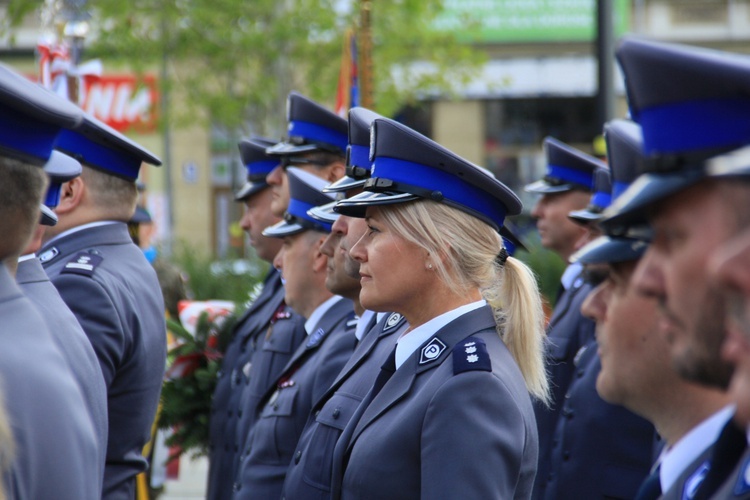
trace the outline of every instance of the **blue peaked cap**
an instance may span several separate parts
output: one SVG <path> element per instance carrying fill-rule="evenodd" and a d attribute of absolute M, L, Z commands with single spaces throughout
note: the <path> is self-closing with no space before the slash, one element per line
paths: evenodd
<path fill-rule="evenodd" d="M 569 213 L 567 216 L 575 222 L 586 224 L 590 222 L 598 221 L 602 216 L 602 212 L 611 204 L 612 198 L 612 187 L 610 170 L 608 166 L 604 165 L 597 168 L 594 173 L 594 191 L 592 195 L 588 206 L 582 210 L 576 210 Z"/>
<path fill-rule="evenodd" d="M 365 192 L 338 202 L 335 207 L 336 212 L 355 217 L 364 217 L 367 206 L 387 205 L 422 199 L 427 199 L 446 204 L 477 217 L 499 232 L 506 216 L 520 214 L 523 205 L 512 190 L 483 170 L 435 142 L 404 125 L 386 118 L 380 118 L 373 121 L 370 155 L 374 161 L 371 176 L 364 185 Z"/>
<path fill-rule="evenodd" d="M 143 162 L 156 166 L 161 166 L 161 160 L 152 153 L 89 114 L 84 114 L 84 118 L 80 125 L 73 130 L 65 130 L 60 133 L 55 144 L 55 148 L 73 157 L 85 165 L 111 175 L 134 181 L 138 178 L 140 167 Z"/>
<path fill-rule="evenodd" d="M 327 186 L 327 181 L 294 166 L 286 169 L 288 178 L 290 195 L 289 205 L 284 215 L 284 219 L 278 223 L 265 229 L 262 234 L 265 236 L 281 238 L 308 230 L 315 230 L 323 232 L 330 232 L 332 224 L 315 218 L 308 214 L 309 210 L 329 203 L 333 200 L 333 196 L 322 192 L 323 187 Z"/>
<path fill-rule="evenodd" d="M 268 148 L 266 152 L 270 155 L 294 155 L 316 151 L 325 151 L 344 155 L 347 147 L 347 121 L 319 104 L 296 92 L 290 92 L 287 101 L 287 111 L 288 135 L 287 139 Z"/>
<path fill-rule="evenodd" d="M 544 141 L 544 147 L 547 161 L 546 174 L 543 179 L 525 186 L 525 191 L 532 193 L 544 194 L 564 192 L 576 189 L 588 191 L 592 191 L 594 184 L 594 171 L 605 164 L 596 158 L 551 137 L 547 137 Z"/>
<path fill-rule="evenodd" d="M 62 184 L 72 179 L 81 175 L 82 169 L 81 163 L 69 156 L 57 151 L 52 151 L 50 158 L 44 166 L 45 172 L 50 180 L 44 202 L 45 206 L 52 208 L 56 207 L 59 203 Z"/>
<path fill-rule="evenodd" d="M 235 201 L 244 201 L 267 187 L 266 177 L 279 163 L 278 158 L 266 154 L 266 149 L 276 143 L 275 142 L 261 137 L 252 137 L 254 138 L 241 140 L 238 145 L 242 162 L 245 167 L 247 173 L 246 182 L 235 194 Z"/>
<path fill-rule="evenodd" d="M 365 180 L 371 176 L 372 162 L 370 158 L 370 128 L 374 120 L 383 116 L 360 106 L 349 109 L 348 132 L 348 142 L 346 164 L 346 175 L 325 188 L 323 192 L 341 192 L 364 186 Z"/>
<path fill-rule="evenodd" d="M 710 174 L 708 164 L 715 157 L 726 154 L 750 144 L 750 56 L 680 45 L 626 38 L 617 49 L 617 58 L 624 71 L 629 105 L 633 119 L 642 126 L 644 157 L 640 171 L 641 175 L 616 203 L 607 221 L 608 231 L 625 232 L 628 225 L 644 224 L 653 205 L 706 179 Z"/>
<path fill-rule="evenodd" d="M 5 65 L 0 64 L 0 155 L 17 159 L 38 166 L 43 166 L 50 158 L 57 136 L 63 129 L 77 126 L 83 118 L 83 113 L 78 107 L 27 79 Z"/>

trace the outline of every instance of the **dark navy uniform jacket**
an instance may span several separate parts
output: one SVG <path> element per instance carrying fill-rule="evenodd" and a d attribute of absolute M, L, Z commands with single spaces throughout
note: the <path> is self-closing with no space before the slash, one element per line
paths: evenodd
<path fill-rule="evenodd" d="M 0 265 L 0 343 L 0 383 L 16 449 L 10 468 L 3 473 L 3 479 L 9 498 L 26 499 L 96 499 L 100 497 L 100 487 L 96 479 L 101 473 L 96 435 L 81 391 L 41 316 L 29 299 L 24 297 L 5 266 Z"/>
<path fill-rule="evenodd" d="M 441 329 L 399 367 L 364 411 L 347 443 L 340 439 L 337 448 L 344 445 L 350 454 L 339 490 L 343 499 L 499 499 L 526 498 L 530 496 L 537 462 L 538 442 L 532 406 L 522 375 L 511 355 L 497 334 L 492 310 L 486 306 L 460 316 Z M 437 356 L 433 346 L 438 345 L 437 338 L 445 347 Z M 424 353 L 432 347 L 429 357 Z"/>
<path fill-rule="evenodd" d="M 261 498 L 265 499 L 280 498 L 287 468 L 292 459 L 300 436 L 313 404 L 325 393 L 353 352 L 356 342 L 354 332 L 356 324 L 349 324 L 354 317 L 353 304 L 349 299 L 340 299 L 326 312 L 306 341 L 296 351 L 278 379 L 275 387 L 266 394 L 258 408 L 258 419 L 251 429 L 245 447 L 245 455 L 238 472 L 234 499 Z"/>
<path fill-rule="evenodd" d="M 603 498 L 632 499 L 636 494 L 642 482 L 649 474 L 653 458 L 654 428 L 649 422 L 618 405 L 612 405 L 602 400 L 596 391 L 596 379 L 601 369 L 596 341 L 590 341 L 576 360 L 576 371 L 563 402 L 551 450 L 551 464 L 545 494 L 546 499 L 573 498 Z"/>
<path fill-rule="evenodd" d="M 56 345 L 65 359 L 71 372 L 81 391 L 92 421 L 98 442 L 100 470 L 99 483 L 100 489 L 103 476 L 108 435 L 108 425 L 106 388 L 99 364 L 92 346 L 74 315 L 66 305 L 44 271 L 42 265 L 35 257 L 18 263 L 16 281 L 24 295 L 31 300 L 45 321 Z"/>
<path fill-rule="evenodd" d="M 538 402 L 533 402 L 539 437 L 539 463 L 534 488 L 534 498 L 543 498 L 549 473 L 552 442 L 563 401 L 575 369 L 574 359 L 580 348 L 594 338 L 595 330 L 595 322 L 583 316 L 580 311 L 581 305 L 592 288 L 578 276 L 569 288 L 562 293 L 553 312 L 547 331 L 545 363 L 549 379 L 551 396 L 551 406 L 547 407 Z"/>
<path fill-rule="evenodd" d="M 78 320 L 96 352 L 107 389 L 109 432 L 103 491 L 103 498 L 133 498 L 135 489 L 134 476 L 148 467 L 141 449 L 149 438 L 159 398 L 166 360 L 166 334 L 163 299 L 156 275 L 141 251 L 131 240 L 126 224 L 117 222 L 85 228 L 49 242 L 41 250 L 39 255 L 46 272 L 64 300 Z"/>
<path fill-rule="evenodd" d="M 253 420 L 251 411 L 246 415 L 241 405 L 243 393 L 251 380 L 257 380 L 264 393 L 278 377 L 294 351 L 306 336 L 303 325 L 304 319 L 284 306 L 284 291 L 278 271 L 272 268 L 266 277 L 261 292 L 249 308 L 240 317 L 235 327 L 234 334 L 224 356 L 212 402 L 212 413 L 209 427 L 210 449 L 210 463 L 207 498 L 211 500 L 230 499 L 233 493 L 232 488 L 239 463 L 239 456 L 245 438 L 240 436 L 244 431 L 238 432 L 239 422 L 245 428 L 249 428 Z M 274 320 L 272 334 L 266 338 L 272 320 Z M 280 311 L 279 318 L 275 319 L 276 311 Z"/>
<path fill-rule="evenodd" d="M 725 500 L 730 499 L 745 500 L 750 499 L 750 449 L 747 449 L 741 457 L 736 466 L 727 479 L 717 491 L 711 496 L 712 500 Z"/>
<path fill-rule="evenodd" d="M 335 445 L 360 403 L 373 385 L 383 363 L 395 346 L 396 342 L 408 325 L 400 314 L 393 313 L 384 317 L 380 321 L 368 330 L 350 358 L 331 386 L 314 406 L 299 441 L 292 461 L 287 472 L 282 498 L 305 500 L 328 500 L 331 494 L 331 483 Z"/>

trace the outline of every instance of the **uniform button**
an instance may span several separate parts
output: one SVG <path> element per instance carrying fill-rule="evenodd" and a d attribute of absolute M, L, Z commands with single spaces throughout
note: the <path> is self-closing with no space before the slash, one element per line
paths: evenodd
<path fill-rule="evenodd" d="M 272 408 L 273 408 L 274 411 L 278 410 L 278 404 L 276 403 L 274 403 Z"/>
<path fill-rule="evenodd" d="M 583 369 L 579 369 L 577 372 L 577 377 L 580 378 L 584 375 L 584 371 Z"/>
<path fill-rule="evenodd" d="M 235 444 L 234 451 L 234 453 L 237 453 L 239 450 L 239 448 L 237 444 Z"/>
<path fill-rule="evenodd" d="M 238 410 L 237 414 L 238 418 L 241 418 L 242 416 L 242 410 Z"/>
<path fill-rule="evenodd" d="M 332 416 L 334 419 L 338 419 L 340 415 L 340 408 L 338 407 L 336 408 L 335 408 L 332 414 Z"/>
<path fill-rule="evenodd" d="M 569 451 L 565 451 L 563 454 L 563 459 L 564 461 L 568 461 L 570 458 L 570 453 Z"/>
<path fill-rule="evenodd" d="M 301 450 L 298 450 L 295 455 L 294 460 L 295 464 L 298 464 L 301 458 L 302 452 Z"/>
<path fill-rule="evenodd" d="M 242 486 L 238 483 L 234 483 L 233 487 L 233 491 L 236 492 L 240 491 L 241 487 Z"/>

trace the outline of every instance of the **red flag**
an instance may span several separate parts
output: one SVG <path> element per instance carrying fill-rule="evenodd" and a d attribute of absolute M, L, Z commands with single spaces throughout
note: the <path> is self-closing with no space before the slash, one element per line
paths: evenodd
<path fill-rule="evenodd" d="M 342 60 L 338 84 L 336 99 L 335 112 L 346 119 L 349 108 L 359 106 L 358 72 L 356 38 L 354 31 L 350 29 L 345 33 L 342 55 Z"/>

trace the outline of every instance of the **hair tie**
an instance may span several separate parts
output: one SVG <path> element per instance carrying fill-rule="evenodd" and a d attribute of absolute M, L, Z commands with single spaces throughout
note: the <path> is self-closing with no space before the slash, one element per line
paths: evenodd
<path fill-rule="evenodd" d="M 505 263 L 509 255 L 505 247 L 503 247 L 500 251 L 496 257 L 496 261 L 500 266 L 504 266 Z"/>

